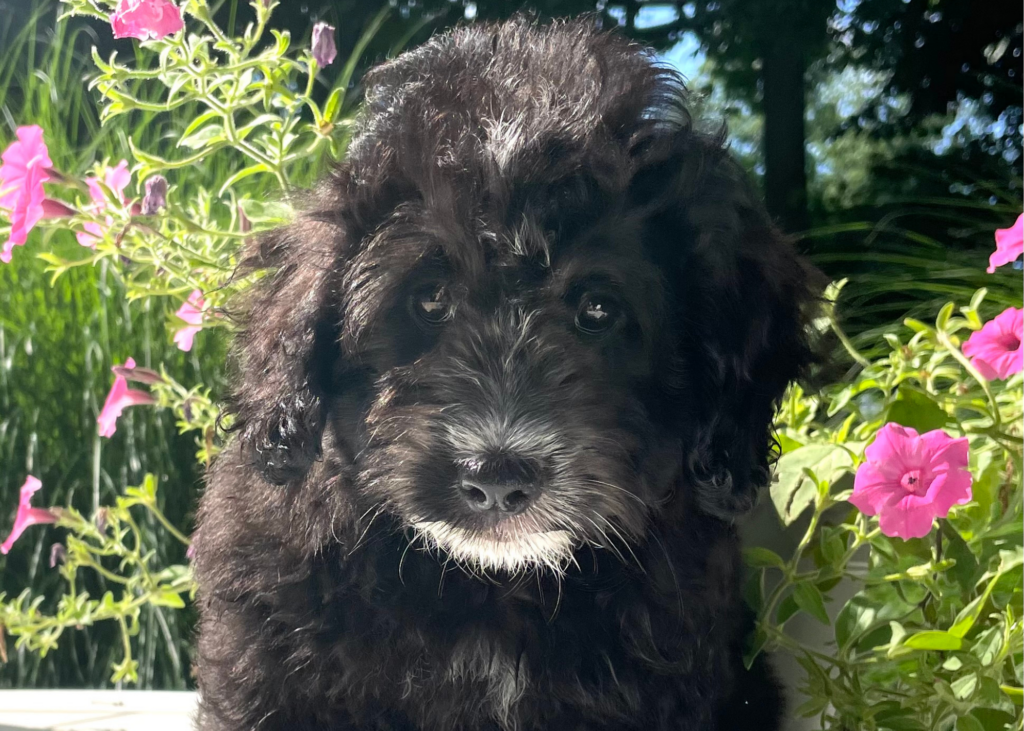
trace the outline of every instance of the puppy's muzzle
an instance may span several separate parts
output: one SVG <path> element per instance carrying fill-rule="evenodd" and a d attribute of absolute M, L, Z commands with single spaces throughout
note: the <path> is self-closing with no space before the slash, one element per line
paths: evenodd
<path fill-rule="evenodd" d="M 472 511 L 482 513 L 516 515 L 526 510 L 540 492 L 540 470 L 534 461 L 515 456 L 502 455 L 481 460 L 469 460 L 460 470 L 458 489 L 462 497 Z"/>

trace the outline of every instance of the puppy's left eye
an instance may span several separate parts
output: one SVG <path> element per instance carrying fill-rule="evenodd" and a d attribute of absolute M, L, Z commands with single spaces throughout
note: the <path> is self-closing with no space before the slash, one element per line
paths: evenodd
<path fill-rule="evenodd" d="M 438 284 L 425 287 L 414 294 L 410 303 L 414 314 L 418 320 L 427 325 L 437 326 L 451 318 L 453 311 L 451 300 L 447 287 Z"/>
<path fill-rule="evenodd" d="M 618 324 L 622 316 L 622 309 L 615 300 L 609 296 L 596 294 L 588 294 L 581 299 L 579 308 L 576 315 L 575 324 L 578 330 L 589 335 L 598 335 L 608 332 Z"/>

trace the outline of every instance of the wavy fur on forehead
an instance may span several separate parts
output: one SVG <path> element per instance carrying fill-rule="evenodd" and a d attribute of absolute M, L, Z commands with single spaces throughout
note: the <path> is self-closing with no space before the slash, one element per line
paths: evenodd
<path fill-rule="evenodd" d="M 774 404 L 812 358 L 805 329 L 822 283 L 773 226 L 747 178 L 726 152 L 722 137 L 693 129 L 682 82 L 644 49 L 585 20 L 541 25 L 519 18 L 502 24 L 466 26 L 435 38 L 368 73 L 366 101 L 347 157 L 305 197 L 297 221 L 252 243 L 240 268 L 266 271 L 249 296 L 234 352 L 232 439 L 209 472 L 195 539 L 201 622 L 196 661 L 203 731 L 669 731 L 775 731 L 781 707 L 778 689 L 763 658 L 746 671 L 741 660 L 749 623 L 740 597 L 741 565 L 732 519 L 750 507 L 770 474 Z M 481 450 L 487 426 L 478 413 L 440 417 L 447 399 L 488 399 L 487 348 L 516 353 L 519 395 L 544 417 L 515 425 L 523 451 L 542 446 L 559 460 L 578 446 L 607 479 L 583 484 L 572 506 L 593 519 L 594 532 L 558 524 L 559 494 L 537 499 L 546 511 L 509 522 L 538 530 L 488 538 L 422 508 L 419 480 L 440 486 L 437 451 Z M 535 310 L 485 319 L 482 310 L 454 322 L 444 358 L 430 367 L 430 348 L 395 336 L 411 276 L 431 265 L 434 248 L 423 242 L 440 242 L 463 287 L 499 274 L 547 281 L 601 268 L 624 283 L 636 309 L 636 337 L 617 381 L 558 317 L 564 292 Z M 614 249 L 573 250 L 596 225 Z M 564 392 L 564 414 L 544 401 Z M 526 423 L 548 432 L 526 434 Z"/>

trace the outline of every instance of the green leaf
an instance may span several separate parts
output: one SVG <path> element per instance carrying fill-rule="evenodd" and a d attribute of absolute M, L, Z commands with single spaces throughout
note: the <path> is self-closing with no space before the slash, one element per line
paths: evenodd
<path fill-rule="evenodd" d="M 271 172 L 269 167 L 263 163 L 256 163 L 237 172 L 228 178 L 222 186 L 218 194 L 219 196 L 223 196 L 230 187 L 241 180 L 255 174 Z"/>
<path fill-rule="evenodd" d="M 971 673 L 957 679 L 951 683 L 951 688 L 955 697 L 959 700 L 966 700 L 972 696 L 978 685 L 978 677 L 976 673 Z"/>
<path fill-rule="evenodd" d="M 915 608 L 914 604 L 907 603 L 891 584 L 883 584 L 866 588 L 851 598 L 838 614 L 835 624 L 835 633 L 836 641 L 840 648 L 847 648 L 868 632 L 891 621 L 912 621 L 908 616 Z"/>
<path fill-rule="evenodd" d="M 190 135 L 186 136 L 179 140 L 177 147 L 185 147 L 195 150 L 205 148 L 211 144 L 217 142 L 224 141 L 226 138 L 222 124 L 218 122 L 209 124 Z"/>
<path fill-rule="evenodd" d="M 1015 705 L 1024 705 L 1024 688 L 1005 685 L 1000 685 L 1000 690 L 1008 696 Z"/>
<path fill-rule="evenodd" d="M 955 306 L 953 302 L 947 302 L 940 311 L 936 319 L 936 330 L 944 331 L 947 329 L 949 321 Z"/>
<path fill-rule="evenodd" d="M 799 607 L 796 602 L 791 592 L 785 596 L 779 604 L 776 614 L 776 623 L 781 626 L 799 611 Z"/>
<path fill-rule="evenodd" d="M 986 731 L 984 726 L 974 717 L 968 714 L 957 716 L 956 725 L 956 731 Z"/>
<path fill-rule="evenodd" d="M 915 391 L 902 389 L 896 401 L 891 404 L 886 416 L 886 420 L 914 429 L 921 433 L 945 427 L 950 421 L 949 415 L 932 400 L 925 395 Z"/>
<path fill-rule="evenodd" d="M 821 592 L 811 582 L 801 582 L 795 586 L 793 596 L 796 603 L 800 608 L 824 624 L 829 625 L 830 621 L 828 615 Z"/>
<path fill-rule="evenodd" d="M 138 669 L 139 665 L 137 661 L 127 658 L 113 665 L 113 671 L 112 682 L 129 681 L 127 682 L 138 683 Z"/>
<path fill-rule="evenodd" d="M 832 444 L 814 444 L 801 447 L 781 457 L 776 466 L 776 478 L 771 486 L 770 493 L 778 514 L 786 526 L 792 524 L 806 508 L 814 504 L 818 496 L 818 481 L 832 481 L 853 469 L 853 461 L 849 452 L 841 446 Z M 808 472 L 814 475 L 814 480 L 809 477 Z"/>
<path fill-rule="evenodd" d="M 179 594 L 173 591 L 165 591 L 158 594 L 151 595 L 150 603 L 156 606 L 163 606 L 178 609 L 182 609 L 186 607 L 185 603 Z"/>
<path fill-rule="evenodd" d="M 758 627 L 752 637 L 743 658 L 744 665 L 747 670 L 751 668 L 758 655 L 760 654 L 768 640 L 767 634 L 759 627 Z"/>
<path fill-rule="evenodd" d="M 959 650 L 962 645 L 962 639 L 947 632 L 931 630 L 927 630 L 915 634 L 906 639 L 903 646 L 913 649 L 942 651 Z"/>
<path fill-rule="evenodd" d="M 954 560 L 955 564 L 950 568 L 949 573 L 960 587 L 964 594 L 971 593 L 978 578 L 979 564 L 973 553 L 965 541 L 949 521 L 939 521 L 941 525 L 943 538 L 945 539 L 945 555 Z"/>
<path fill-rule="evenodd" d="M 186 138 L 198 129 L 206 122 L 212 119 L 220 117 L 220 113 L 216 111 L 208 111 L 196 117 L 185 129 L 182 134 L 182 138 Z"/>
<path fill-rule="evenodd" d="M 785 565 L 783 559 L 774 552 L 766 548 L 760 547 L 750 547 L 743 551 L 744 559 L 748 566 L 755 568 L 777 568 L 782 569 Z"/>
<path fill-rule="evenodd" d="M 288 222 L 294 218 L 294 210 L 286 203 L 274 201 L 266 202 L 245 198 L 238 201 L 238 205 L 254 225 L 262 224 L 279 225 Z"/>
<path fill-rule="evenodd" d="M 334 89 L 328 98 L 325 104 L 323 114 L 324 119 L 329 123 L 333 123 L 340 110 L 345 94 L 345 90 L 339 87 Z"/>
<path fill-rule="evenodd" d="M 1000 624 L 986 630 L 977 636 L 971 649 L 972 653 L 979 658 L 983 666 L 991 666 L 1002 649 L 1004 636 L 1003 626 Z"/>

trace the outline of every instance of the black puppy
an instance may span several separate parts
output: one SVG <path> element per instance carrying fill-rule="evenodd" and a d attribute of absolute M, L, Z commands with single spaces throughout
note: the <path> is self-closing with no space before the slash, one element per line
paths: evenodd
<path fill-rule="evenodd" d="M 371 72 L 363 117 L 346 160 L 316 190 L 298 221 L 254 246 L 245 266 L 272 270 L 257 287 L 238 346 L 239 369 L 232 407 L 237 434 L 212 470 L 200 512 L 196 564 L 202 619 L 197 663 L 204 729 L 447 731 L 775 729 L 780 715 L 780 695 L 765 666 L 743 670 L 745 616 L 738 590 L 741 564 L 731 518 L 749 507 L 770 475 L 772 406 L 809 358 L 804 326 L 816 297 L 816 279 L 777 232 L 720 139 L 693 130 L 682 84 L 645 50 L 582 21 L 542 26 L 520 20 L 445 34 Z"/>

